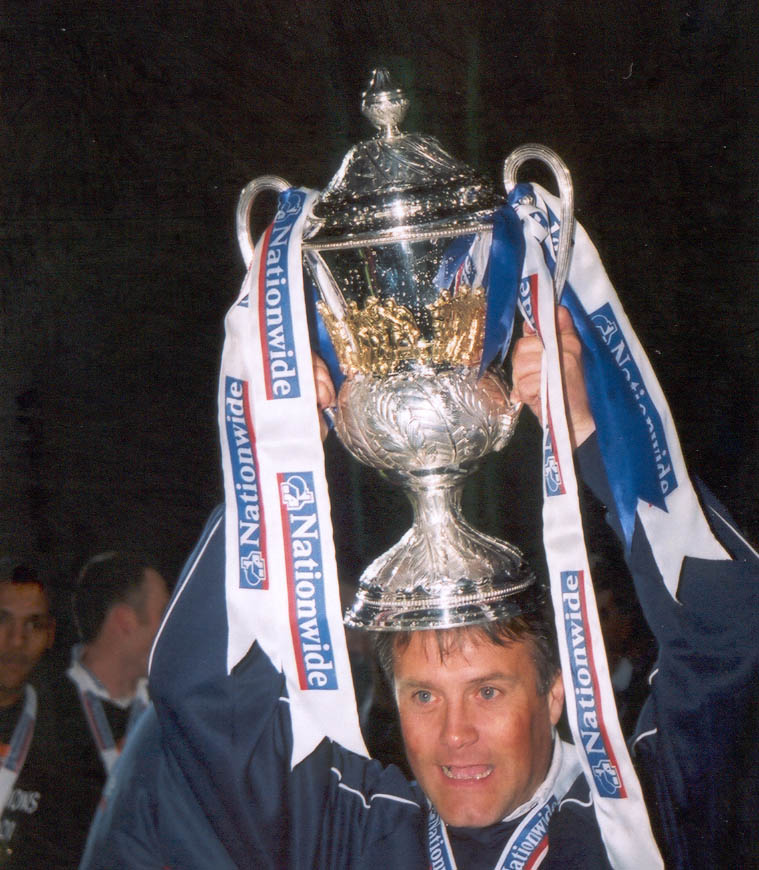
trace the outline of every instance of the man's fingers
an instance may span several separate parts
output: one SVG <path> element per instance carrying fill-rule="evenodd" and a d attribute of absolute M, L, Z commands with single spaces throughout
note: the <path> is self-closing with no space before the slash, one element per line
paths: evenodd
<path fill-rule="evenodd" d="M 572 317 L 568 309 L 563 306 L 557 306 L 557 317 L 556 321 L 557 325 L 557 330 L 559 334 L 571 333 L 576 334 Z"/>
<path fill-rule="evenodd" d="M 337 401 L 336 392 L 328 369 L 323 360 L 312 352 L 312 362 L 314 375 L 317 405 L 319 413 L 320 433 L 323 442 L 328 432 L 328 426 L 323 411 L 328 408 L 334 407 Z"/>
<path fill-rule="evenodd" d="M 540 392 L 543 346 L 541 341 L 534 331 L 523 328 L 525 335 L 516 342 L 512 358 L 512 365 L 513 387 L 511 395 L 512 401 L 519 401 L 527 405 L 540 419 Z"/>
<path fill-rule="evenodd" d="M 327 367 L 323 360 L 315 354 L 312 354 L 312 359 L 316 389 L 317 403 L 320 410 L 336 405 L 336 392 Z"/>
<path fill-rule="evenodd" d="M 522 327 L 522 334 L 525 336 L 531 336 L 536 334 L 534 329 L 531 324 L 527 320 L 523 320 Z"/>

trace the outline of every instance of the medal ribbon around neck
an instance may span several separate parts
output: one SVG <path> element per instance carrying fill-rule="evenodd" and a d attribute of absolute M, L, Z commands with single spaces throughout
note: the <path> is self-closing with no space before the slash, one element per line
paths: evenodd
<path fill-rule="evenodd" d="M 13 788 L 25 762 L 33 736 L 36 721 L 37 709 L 37 694 L 33 687 L 27 683 L 25 687 L 23 708 L 13 731 L 7 754 L 4 758 L 0 770 L 0 816 L 4 810 Z"/>
<path fill-rule="evenodd" d="M 528 814 L 511 835 L 495 865 L 494 870 L 531 870 L 538 867 L 547 853 L 549 844 L 547 830 L 550 819 L 559 804 L 559 799 L 555 794 L 551 794 L 548 799 Z M 457 865 L 455 861 L 445 825 L 436 811 L 431 809 L 428 818 L 428 839 L 430 862 L 430 870 L 457 870 Z"/>
<path fill-rule="evenodd" d="M 92 676 L 81 663 L 76 659 L 66 673 L 76 686 L 82 710 L 106 773 L 109 774 L 119 757 L 121 751 L 116 742 L 102 702 L 103 691 Z M 127 736 L 137 720 L 148 704 L 147 694 L 143 680 L 134 698 L 129 706 L 129 713 L 125 735 Z"/>
<path fill-rule="evenodd" d="M 563 797 L 581 772 L 580 763 L 573 746 L 562 742 L 558 737 L 554 737 L 554 756 L 546 779 L 533 797 L 537 804 L 528 810 L 509 838 L 493 870 L 535 870 L 542 862 L 548 852 L 548 824 Z M 455 861 L 445 825 L 434 807 L 430 807 L 428 818 L 428 844 L 430 860 L 430 870 L 456 870 L 457 866 Z"/>
<path fill-rule="evenodd" d="M 79 689 L 79 695 L 82 708 L 97 749 L 107 774 L 109 774 L 119 757 L 121 751 L 117 745 L 104 708 L 101 698 L 89 691 L 83 691 Z M 136 698 L 130 706 L 125 737 L 129 733 L 140 714 L 145 710 L 147 705 L 140 698 Z"/>

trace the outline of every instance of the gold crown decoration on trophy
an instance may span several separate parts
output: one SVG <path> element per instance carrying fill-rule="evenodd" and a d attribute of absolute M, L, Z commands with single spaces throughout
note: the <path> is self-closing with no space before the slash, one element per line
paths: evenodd
<path fill-rule="evenodd" d="M 519 416 L 500 367 L 492 364 L 491 323 L 499 321 L 498 300 L 509 295 L 515 300 L 521 265 L 521 235 L 498 239 L 501 254 L 520 264 L 506 289 L 493 279 L 492 249 L 499 213 L 518 223 L 503 194 L 471 168 L 451 157 L 433 137 L 399 130 L 409 104 L 404 92 L 393 85 L 386 70 L 376 70 L 362 99 L 362 112 L 377 128 L 376 136 L 355 145 L 315 204 L 303 230 L 303 266 L 317 291 L 316 308 L 344 376 L 334 417 L 337 435 L 357 459 L 378 469 L 403 486 L 414 508 L 414 524 L 393 547 L 373 561 L 361 575 L 357 596 L 344 621 L 350 626 L 373 630 L 444 628 L 515 616 L 520 612 L 520 594 L 536 585 L 536 577 L 516 547 L 475 530 L 461 515 L 464 482 L 482 456 L 506 446 Z M 555 171 L 562 194 L 562 215 L 571 214 L 571 182 L 562 161 L 542 146 L 524 146 L 507 159 L 504 171 L 507 188 L 513 187 L 517 167 L 528 158 L 544 159 Z M 238 204 L 238 235 L 244 255 L 250 250 L 249 215 L 252 199 L 263 189 L 284 190 L 288 184 L 269 175 L 248 184 Z M 557 269 L 567 271 L 569 219 L 559 245 Z"/>

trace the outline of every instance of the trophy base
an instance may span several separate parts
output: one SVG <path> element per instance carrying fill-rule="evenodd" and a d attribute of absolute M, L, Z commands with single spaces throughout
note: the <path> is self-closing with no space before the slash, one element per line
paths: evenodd
<path fill-rule="evenodd" d="M 460 472 L 454 475 L 432 475 L 410 482 L 408 494 L 415 510 L 415 523 L 397 543 L 373 562 L 361 576 L 356 597 L 344 620 L 346 626 L 370 630 L 393 631 L 449 628 L 514 617 L 522 611 L 518 594 L 536 584 L 536 577 L 518 549 L 505 542 L 480 533 L 465 521 L 459 510 L 463 480 Z"/>

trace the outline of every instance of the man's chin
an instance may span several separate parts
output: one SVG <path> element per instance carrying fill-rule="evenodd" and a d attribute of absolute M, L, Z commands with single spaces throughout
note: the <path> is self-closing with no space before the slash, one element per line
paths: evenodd
<path fill-rule="evenodd" d="M 10 669 L 6 668 L 6 672 L 0 680 L 0 693 L 12 694 L 21 690 L 28 680 L 30 669 L 19 667 Z"/>
<path fill-rule="evenodd" d="M 483 828 L 501 821 L 502 815 L 494 813 L 492 807 L 480 808 L 468 806 L 449 807 L 437 808 L 441 818 L 446 825 L 456 828 Z"/>

